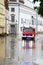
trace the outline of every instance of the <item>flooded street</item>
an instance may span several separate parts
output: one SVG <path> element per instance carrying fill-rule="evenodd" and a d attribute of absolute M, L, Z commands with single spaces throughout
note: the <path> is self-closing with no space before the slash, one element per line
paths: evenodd
<path fill-rule="evenodd" d="M 39 65 L 41 65 L 39 62 L 41 62 L 42 64 L 43 65 L 43 49 L 42 49 L 42 41 L 41 41 L 42 39 L 38 39 L 37 41 L 35 41 L 35 48 L 32 49 L 32 48 L 26 48 L 26 41 L 23 40 L 21 40 L 22 43 L 17 43 L 18 41 L 15 41 L 18 40 L 15 38 L 15 36 L 0 37 L 0 65 L 11 65 L 10 63 L 13 60 L 13 62 L 12 65 L 17 65 L 18 64 L 18 65 L 26 65 L 26 62 L 30 64 L 27 64 L 27 65 L 37 65 L 39 63 Z M 28 44 L 30 46 L 31 43 L 31 46 L 32 46 L 32 44 L 31 41 L 28 42 Z M 18 62 L 17 64 L 14 64 L 14 60 L 16 60 Z M 6 59 L 7 60 L 7 62 L 5 62 L 5 64 L 4 64 L 4 60 L 3 59 Z M 25 48 L 22 47 L 25 46 Z M 18 64 L 18 63 L 20 63 L 20 64 Z M 20 40 L 19 40 L 20 41 Z M 5 58 L 6 57 L 6 58 Z M 24 64 L 23 64 L 24 63 Z"/>
<path fill-rule="evenodd" d="M 3 65 L 4 64 L 5 52 L 5 45 L 4 38 L 2 37 L 0 37 L 0 65 Z"/>

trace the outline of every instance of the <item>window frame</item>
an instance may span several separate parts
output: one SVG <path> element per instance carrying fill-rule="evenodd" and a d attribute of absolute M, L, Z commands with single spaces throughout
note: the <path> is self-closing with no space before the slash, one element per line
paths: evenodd
<path fill-rule="evenodd" d="M 11 33 L 15 34 L 16 32 L 16 30 L 15 25 L 11 25 Z"/>
<path fill-rule="evenodd" d="M 11 22 L 15 22 L 15 14 L 11 14 Z"/>
<path fill-rule="evenodd" d="M 15 10 L 15 8 L 11 8 L 11 12 L 14 12 Z"/>

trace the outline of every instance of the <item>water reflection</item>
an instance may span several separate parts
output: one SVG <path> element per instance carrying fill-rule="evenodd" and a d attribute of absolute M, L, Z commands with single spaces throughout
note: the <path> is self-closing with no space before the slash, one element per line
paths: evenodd
<path fill-rule="evenodd" d="M 0 37 L 0 65 L 3 65 L 5 56 L 5 48 L 4 37 Z"/>
<path fill-rule="evenodd" d="M 35 48 L 34 49 L 31 49 L 29 48 L 29 49 L 27 49 L 25 48 L 24 50 L 23 47 L 25 45 L 26 46 L 26 42 L 22 40 L 21 40 L 21 42 L 20 42 L 20 40 L 18 41 L 18 39 L 14 35 L 8 36 L 2 38 L 0 37 L 0 58 L 4 57 L 4 58 L 6 57 L 9 63 L 11 59 L 16 59 L 17 62 L 20 62 L 22 64 L 22 62 L 30 62 L 30 65 L 35 65 L 34 61 L 40 58 L 42 58 L 43 59 L 43 50 L 41 48 L 42 45 L 41 45 L 41 40 L 37 40 L 35 44 Z M 10 60 L 8 60 L 9 58 Z M 0 63 L 2 63 L 0 62 Z M 22 42 L 22 43 L 21 43 Z M 25 44 L 24 43 L 25 43 Z M 30 43 L 29 44 L 30 44 Z M 1 59 L 0 59 L 1 60 Z M 34 64 L 33 64 L 34 63 Z M 1 65 L 1 64 L 0 64 Z M 13 65 L 13 64 L 12 64 Z"/>
<path fill-rule="evenodd" d="M 17 38 L 13 35 L 5 37 L 6 49 L 6 57 L 9 58 L 13 59 L 17 58 L 18 47 L 17 49 L 18 45 L 16 39 Z"/>
<path fill-rule="evenodd" d="M 25 61 L 28 62 L 32 63 L 30 64 L 32 65 L 34 62 L 34 65 L 35 65 L 34 60 L 37 60 L 39 58 L 43 58 L 43 54 L 42 56 L 43 51 L 41 49 L 41 43 L 40 45 L 41 41 L 39 40 L 37 40 L 36 44 L 35 42 L 35 46 L 36 47 L 32 49 L 32 48 L 30 48 L 26 49 L 28 48 L 23 48 L 23 46 L 26 46 L 26 42 L 27 43 L 25 39 L 25 41 L 21 40 L 20 42 L 20 39 L 17 43 L 17 37 L 16 39 L 14 35 L 12 36 L 7 36 L 5 39 L 6 43 L 5 41 L 6 45 L 6 56 L 7 58 L 16 59 L 16 61 L 20 62 L 21 63 Z M 32 47 L 32 44 L 34 47 L 34 44 L 31 43 L 30 42 L 32 41 L 28 42 L 29 44 L 28 43 L 29 47 L 30 45 L 31 44 L 31 47 Z"/>

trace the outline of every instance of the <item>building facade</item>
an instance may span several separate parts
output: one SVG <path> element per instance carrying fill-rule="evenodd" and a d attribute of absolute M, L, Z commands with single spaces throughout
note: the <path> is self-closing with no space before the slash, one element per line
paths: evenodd
<path fill-rule="evenodd" d="M 8 3 L 9 10 L 8 19 L 9 19 L 7 23 L 6 21 L 7 27 L 7 31 L 5 31 L 9 34 L 10 33 L 16 33 L 21 35 L 22 32 L 22 28 L 25 26 L 26 27 L 31 27 L 36 28 L 36 13 L 33 8 L 34 8 L 33 3 L 27 0 L 9 0 Z"/>
<path fill-rule="evenodd" d="M 5 33 L 5 9 L 4 5 L 4 0 L 3 1 L 1 0 L 0 1 L 0 34 Z"/>
<path fill-rule="evenodd" d="M 37 31 L 39 32 L 43 32 L 43 16 L 42 18 L 39 14 L 38 16 L 38 21 L 37 25 L 38 23 Z M 40 27 L 40 28 L 39 29 L 39 27 Z"/>
<path fill-rule="evenodd" d="M 5 32 L 5 9 L 4 4 L 4 0 L 0 0 L 0 36 L 2 36 Z M 0 65 L 3 65 L 4 60 L 5 56 L 5 48 L 4 37 L 0 37 Z"/>

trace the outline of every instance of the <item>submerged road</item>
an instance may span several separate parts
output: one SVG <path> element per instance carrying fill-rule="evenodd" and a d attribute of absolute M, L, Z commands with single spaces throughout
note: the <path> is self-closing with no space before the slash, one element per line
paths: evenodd
<path fill-rule="evenodd" d="M 7 37 L 2 39 L 3 42 L 2 42 L 3 44 L 6 44 L 5 46 L 7 47 L 6 47 L 4 52 L 6 51 L 5 56 L 6 58 L 5 59 L 4 65 L 43 65 L 43 48 L 42 48 L 43 38 L 42 39 L 40 38 L 40 39 L 37 39 L 37 41 L 35 41 L 35 48 L 32 49 L 32 48 L 26 48 L 26 44 L 27 44 L 27 47 L 29 47 L 29 46 L 32 47 L 32 43 L 33 43 L 32 41 L 29 41 L 28 42 L 23 40 L 21 40 L 21 43 L 20 40 L 19 41 L 16 41 L 17 39 L 14 36 L 7 36 Z M 16 43 L 16 42 L 19 42 L 19 43 Z M 23 47 L 25 47 L 24 49 Z M 0 39 L 1 40 L 1 38 Z M 3 40 L 4 39 L 4 41 Z M 0 44 L 1 44 L 1 43 Z M 27 43 L 28 43 L 28 44 Z M 3 48 L 3 47 L 2 48 Z M 0 60 L 1 60 L 1 59 Z M 3 65 L 3 64 L 2 65 Z"/>

